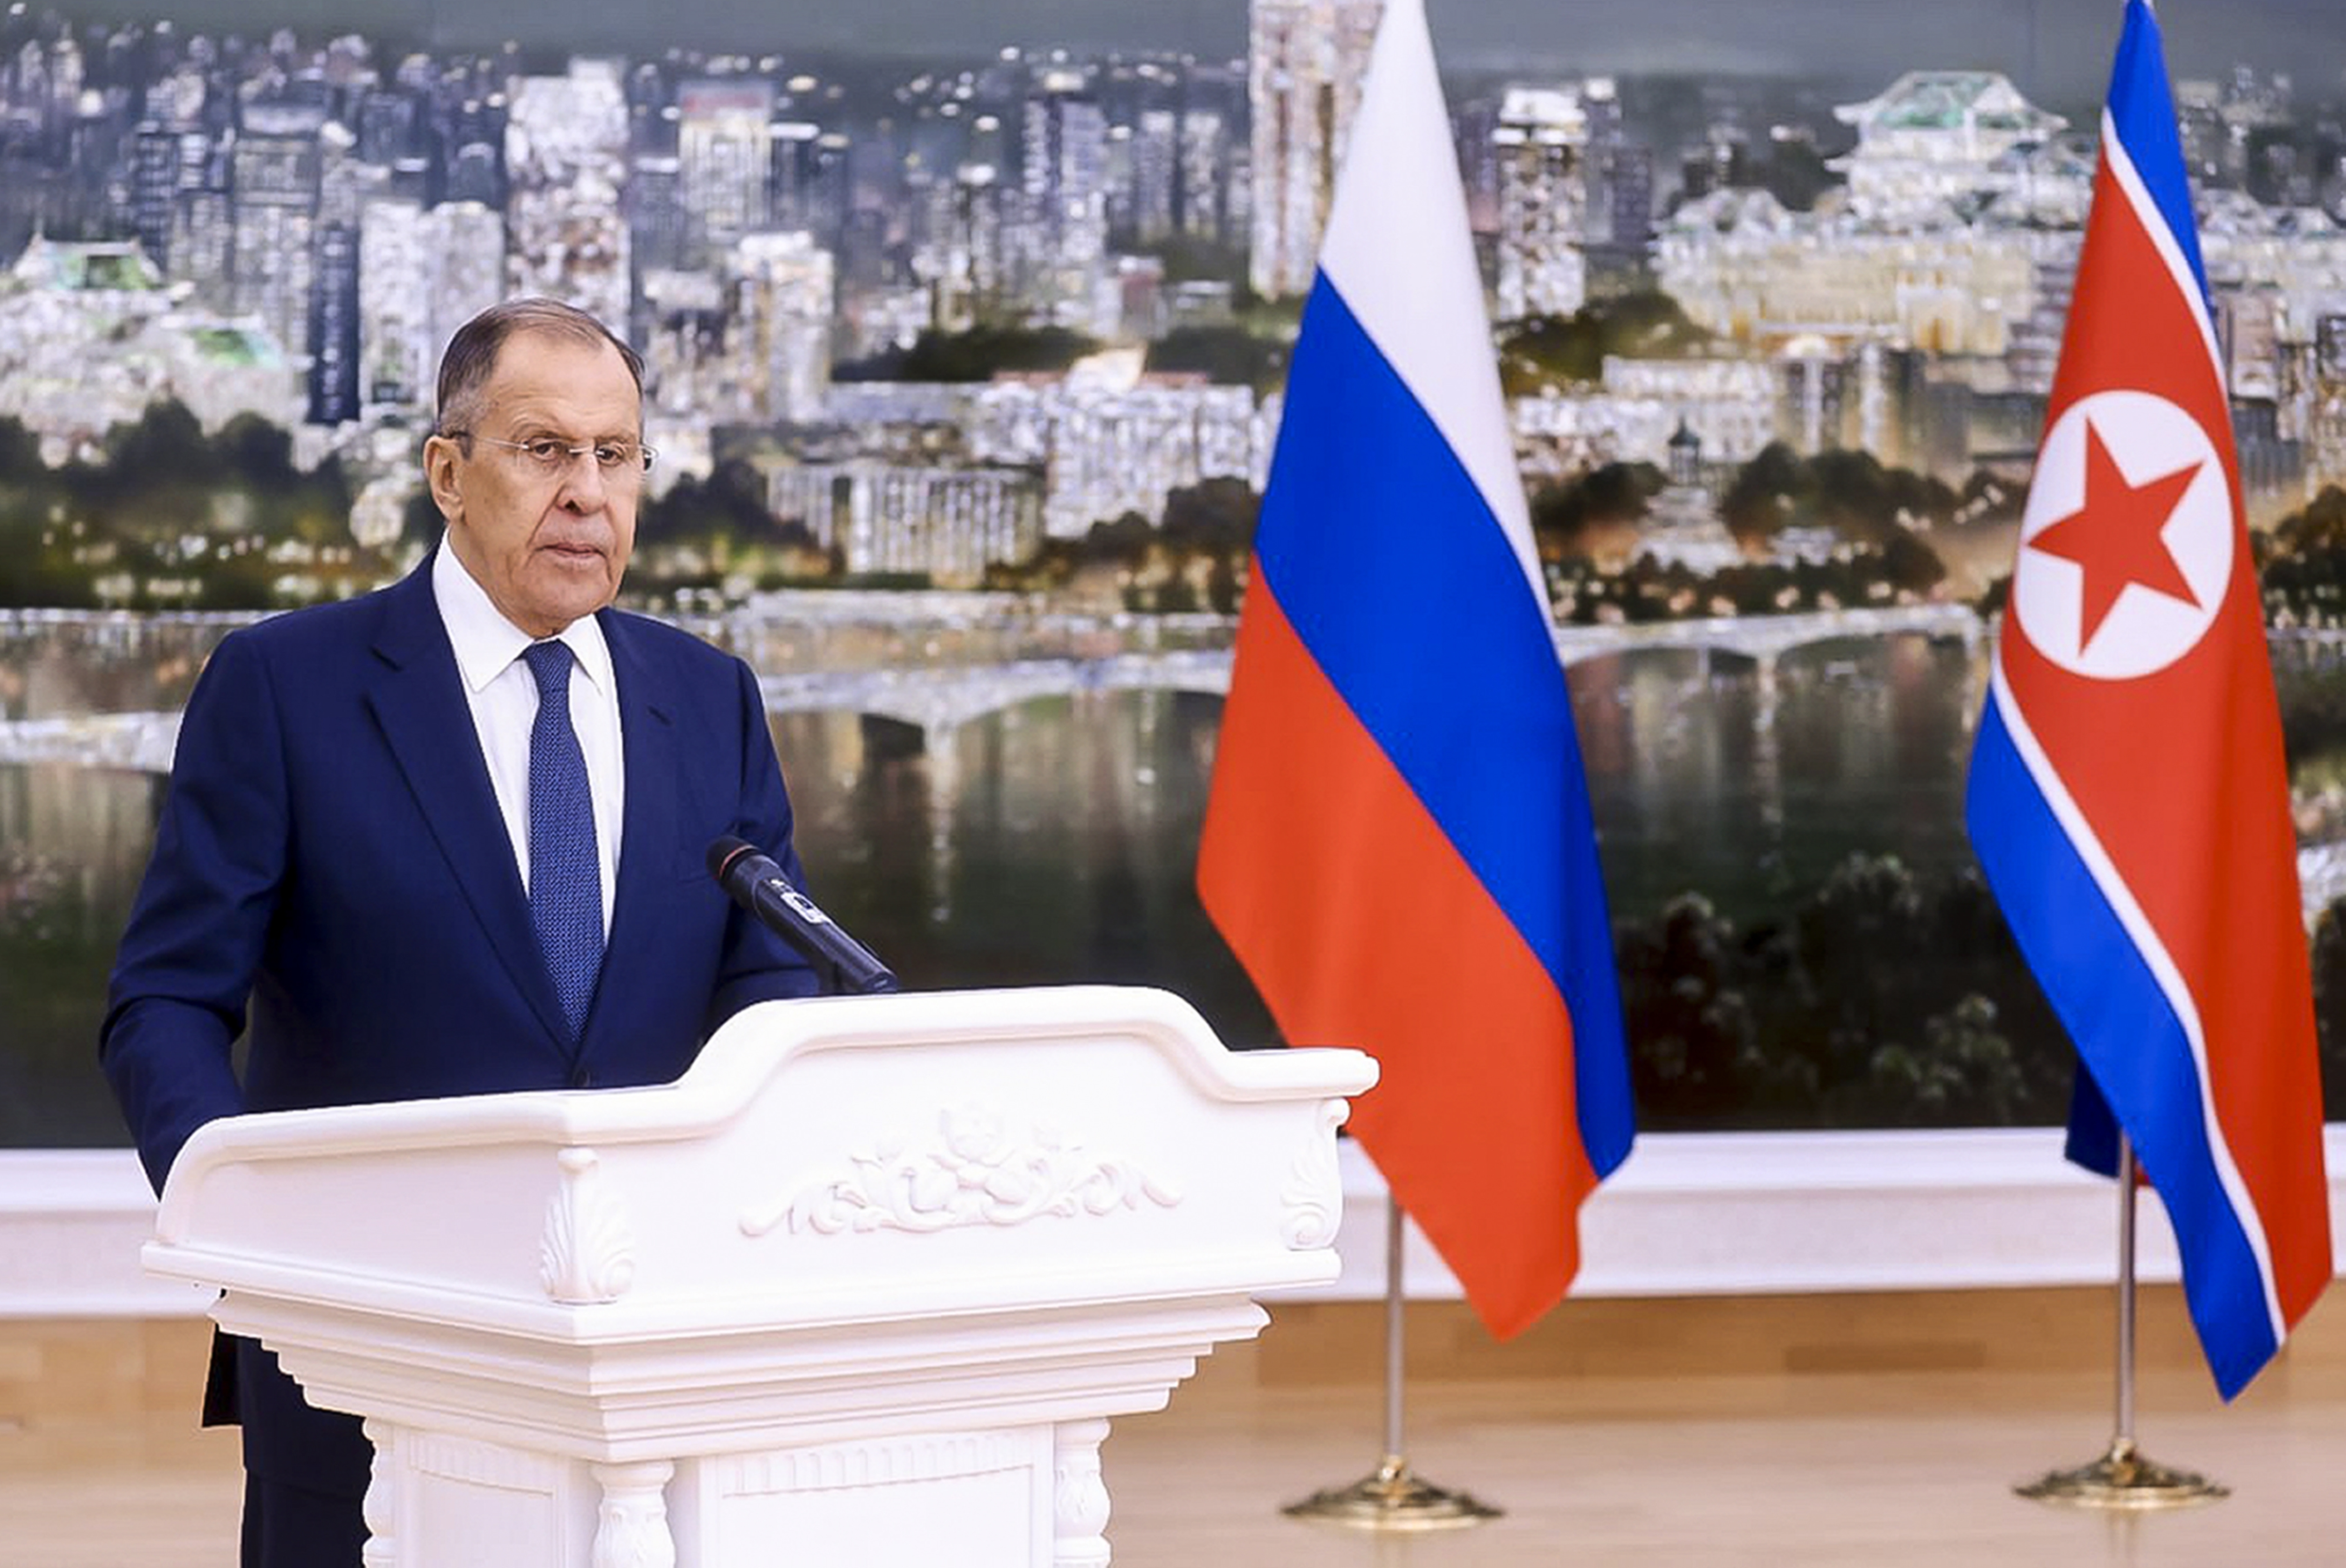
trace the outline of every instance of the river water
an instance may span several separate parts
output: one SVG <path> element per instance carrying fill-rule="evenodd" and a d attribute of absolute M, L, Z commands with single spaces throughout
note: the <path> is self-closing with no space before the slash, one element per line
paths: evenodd
<path fill-rule="evenodd" d="M 1149 689 L 1042 697 L 965 722 L 930 755 L 916 728 L 843 711 L 780 714 L 773 729 L 799 814 L 799 844 L 819 900 L 917 988 L 1078 982 L 1155 983 L 1189 997 L 1233 1045 L 1271 1041 L 1270 1018 L 1198 905 L 1190 879 L 1221 704 L 1211 695 Z M 1739 921 L 1761 922 L 1852 853 L 1893 853 L 1918 873 L 1940 874 L 1969 861 L 1961 827 L 1962 777 L 1979 671 L 1958 646 L 1907 637 L 1819 645 L 1784 657 L 1767 689 L 1748 662 L 1674 650 L 1611 656 L 1574 667 L 1573 689 L 1616 920 L 1649 919 L 1671 895 L 1695 889 Z M 123 1141 L 93 1050 L 113 948 L 150 846 L 161 779 L 62 763 L 0 765 L 0 1146 L 88 1146 Z M 0 629 L 0 718 L 177 708 L 220 626 L 196 622 L 18 624 Z"/>

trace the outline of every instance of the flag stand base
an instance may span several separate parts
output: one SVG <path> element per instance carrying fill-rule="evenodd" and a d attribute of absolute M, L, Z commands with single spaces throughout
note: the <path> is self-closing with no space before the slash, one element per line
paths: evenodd
<path fill-rule="evenodd" d="M 1503 1511 L 1482 1502 L 1467 1493 L 1442 1488 L 1415 1476 L 1404 1457 L 1387 1455 L 1373 1473 L 1346 1487 L 1321 1491 L 1304 1500 L 1286 1506 L 1280 1511 L 1290 1517 L 1364 1530 L 1400 1532 L 1430 1531 L 1470 1526 L 1501 1515 Z"/>
<path fill-rule="evenodd" d="M 2141 1457 L 2130 1439 L 2116 1438 L 2103 1458 L 2080 1468 L 2050 1472 L 2036 1481 L 2014 1488 L 2019 1495 L 2047 1504 L 2107 1511 L 2155 1511 L 2197 1506 L 2229 1496 L 2229 1489 L 2194 1472 L 2168 1469 Z"/>

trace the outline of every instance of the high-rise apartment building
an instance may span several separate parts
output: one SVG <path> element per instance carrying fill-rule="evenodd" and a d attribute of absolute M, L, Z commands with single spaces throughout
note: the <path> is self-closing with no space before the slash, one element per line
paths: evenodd
<path fill-rule="evenodd" d="M 312 424 L 335 425 L 357 420 L 361 414 L 360 335 L 361 228 L 355 221 L 329 221 L 319 228 L 308 336 L 311 353 L 307 417 Z"/>
<path fill-rule="evenodd" d="M 732 311 L 728 331 L 724 387 L 718 401 L 727 417 L 751 423 L 809 420 L 819 416 L 831 375 L 830 337 L 834 291 L 833 258 L 803 232 L 748 235 L 735 244 L 729 260 Z"/>
<path fill-rule="evenodd" d="M 647 417 L 668 416 L 685 421 L 708 418 L 721 412 L 714 403 L 722 382 L 726 300 L 719 278 L 710 271 L 646 268 L 641 273 L 638 292 L 639 328 L 633 341 L 645 359 Z"/>
<path fill-rule="evenodd" d="M 1037 320 L 1087 331 L 1095 321 L 1107 255 L 1107 121 L 1101 107 L 1077 71 L 1046 70 L 1025 102 L 1022 119 L 1021 222 L 1017 225 L 1016 288 L 1022 303 Z"/>
<path fill-rule="evenodd" d="M 174 200 L 171 236 L 167 251 L 170 279 L 189 283 L 192 301 L 203 308 L 226 313 L 234 309 L 234 280 L 231 268 L 235 226 L 234 211 L 223 173 L 209 173 L 203 183 L 179 191 Z"/>
<path fill-rule="evenodd" d="M 340 122 L 329 119 L 320 130 L 320 190 L 309 325 L 311 361 L 308 389 L 309 419 L 313 424 L 336 425 L 358 419 L 362 405 L 360 268 L 364 209 L 371 201 L 392 196 L 395 175 L 392 166 L 360 157 L 357 137 Z"/>
<path fill-rule="evenodd" d="M 305 366 L 311 352 L 311 323 L 324 113 L 318 108 L 301 105 L 255 104 L 247 107 L 232 149 L 230 185 L 232 221 L 230 246 L 231 301 L 236 311 L 259 316 L 293 366 Z"/>
<path fill-rule="evenodd" d="M 360 97 L 355 116 L 358 156 L 366 160 L 388 165 L 420 155 L 423 149 L 419 133 L 421 122 L 420 105 L 415 96 L 401 90 L 369 89 Z"/>
<path fill-rule="evenodd" d="M 1497 243 L 1497 315 L 1503 320 L 1569 315 L 1582 308 L 1586 293 L 1586 242 L 1588 199 L 1587 167 L 1588 125 L 1576 95 L 1555 89 L 1515 87 L 1506 91 L 1491 139 L 1497 161 L 1499 219 Z"/>
<path fill-rule="evenodd" d="M 426 275 L 428 258 L 423 237 L 423 209 L 414 200 L 388 199 L 369 202 L 362 213 L 360 255 L 358 392 L 362 412 L 418 407 L 428 398 Z"/>
<path fill-rule="evenodd" d="M 184 168 L 183 144 L 192 142 L 199 175 L 203 166 L 206 139 L 200 131 L 174 128 L 148 122 L 138 127 L 133 134 L 130 154 L 130 223 L 143 250 L 158 270 L 168 273 L 175 208 Z"/>
<path fill-rule="evenodd" d="M 678 92 L 678 149 L 681 198 L 687 219 L 686 265 L 701 267 L 728 251 L 743 236 L 768 227 L 772 178 L 774 90 L 770 83 L 754 78 L 688 81 Z"/>
<path fill-rule="evenodd" d="M 1229 137 L 1225 117 L 1214 109 L 1192 107 L 1183 114 L 1179 129 L 1178 165 L 1175 193 L 1177 228 L 1185 235 L 1213 242 L 1229 240 L 1223 196 Z"/>
<path fill-rule="evenodd" d="M 1250 20 L 1250 100 L 1252 115 L 1250 283 L 1258 294 L 1291 297 L 1309 290 L 1316 264 L 1316 251 L 1382 8 L 1382 0 L 1252 0 Z"/>
<path fill-rule="evenodd" d="M 1586 164 L 1586 206 L 1584 251 L 1587 260 L 1590 293 L 1615 292 L 1628 287 L 1644 272 L 1654 231 L 1654 159 L 1651 148 L 1627 141 L 1617 83 L 1611 77 L 1594 76 L 1581 84 L 1577 94 L 1587 129 Z"/>
<path fill-rule="evenodd" d="M 782 120 L 772 125 L 770 139 L 771 190 L 770 211 L 775 229 L 810 231 L 821 244 L 833 244 L 847 210 L 849 139 L 806 121 Z"/>
<path fill-rule="evenodd" d="M 935 272 L 932 283 L 932 319 L 940 329 L 960 331 L 997 315 L 1002 302 L 1004 278 L 1003 229 L 996 169 L 990 164 L 970 163 L 960 166 L 946 196 L 947 207 L 942 218 L 943 230 L 936 240 Z"/>
<path fill-rule="evenodd" d="M 632 265 L 636 275 L 634 331 L 639 335 L 651 329 L 651 314 L 647 308 L 646 289 L 650 276 L 687 269 L 688 226 L 679 160 L 674 156 L 638 154 L 633 160 L 625 209 L 630 234 Z"/>
<path fill-rule="evenodd" d="M 1180 172 L 1180 148 L 1178 114 L 1169 109 L 1147 109 L 1141 112 L 1129 140 L 1132 192 L 1131 219 L 1135 238 L 1144 245 L 1158 243 L 1176 232 L 1177 195 Z"/>
<path fill-rule="evenodd" d="M 370 200 L 362 210 L 359 257 L 357 391 L 362 414 L 399 409 L 426 415 L 434 409 L 437 362 L 447 341 L 464 321 L 503 297 L 505 225 L 499 213 L 474 203 L 451 202 L 426 209 L 409 198 Z"/>
<path fill-rule="evenodd" d="M 443 200 L 470 202 L 502 209 L 505 199 L 505 185 L 500 169 L 498 146 L 490 142 L 468 141 L 456 146 L 446 160 L 440 191 Z"/>
<path fill-rule="evenodd" d="M 426 352 L 422 363 L 434 375 L 446 344 L 464 322 L 506 296 L 505 256 L 508 248 L 508 225 L 505 215 L 483 203 L 446 200 L 424 212 Z M 423 403 L 431 407 L 435 391 L 427 382 Z"/>
<path fill-rule="evenodd" d="M 505 138 L 510 232 L 506 280 L 514 293 L 546 295 L 576 306 L 607 323 L 623 324 L 629 319 L 631 284 L 629 239 L 619 199 L 627 170 L 628 117 L 620 67 L 611 61 L 574 59 L 565 76 L 517 76 L 511 84 Z"/>

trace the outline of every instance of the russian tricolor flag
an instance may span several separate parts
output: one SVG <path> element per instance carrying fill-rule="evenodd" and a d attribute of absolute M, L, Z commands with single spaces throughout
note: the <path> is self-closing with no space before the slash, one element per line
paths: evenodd
<path fill-rule="evenodd" d="M 1355 1107 L 1353 1131 L 1495 1335 L 1522 1330 L 1561 1298 L 1577 1268 L 1576 1207 L 1628 1152 L 1633 1123 L 1611 938 L 1570 705 L 1508 432 L 1448 123 L 1420 0 L 1388 0 L 1291 363 L 1283 420 L 1262 506 L 1198 864 L 1201 898 L 1292 1044 L 1356 1045 L 1380 1058 L 1382 1080 Z"/>
<path fill-rule="evenodd" d="M 2218 1388 L 2228 1399 L 2252 1380 L 2321 1290 L 2332 1272 L 2314 1023 L 2280 722 L 2240 494 L 2225 387 L 2157 25 L 2144 0 L 2129 0 L 2102 127 L 2101 155 L 2076 288 L 1971 772 L 1967 818 L 1976 850 L 2020 946 L 2081 1054 L 2081 1123 L 2116 1117 L 2161 1198 L 2178 1236 L 2188 1306 Z"/>

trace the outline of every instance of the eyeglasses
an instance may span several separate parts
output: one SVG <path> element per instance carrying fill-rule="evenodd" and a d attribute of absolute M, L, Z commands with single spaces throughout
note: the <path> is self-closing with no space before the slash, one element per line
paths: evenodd
<path fill-rule="evenodd" d="M 515 452 L 530 465 L 550 479 L 566 473 L 579 457 L 591 455 L 597 467 L 609 479 L 632 479 L 648 472 L 658 453 L 653 448 L 621 440 L 573 444 L 546 436 L 520 442 L 488 437 L 466 431 L 444 432 L 451 439 L 479 442 Z"/>

